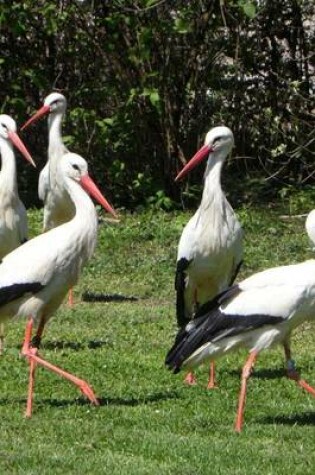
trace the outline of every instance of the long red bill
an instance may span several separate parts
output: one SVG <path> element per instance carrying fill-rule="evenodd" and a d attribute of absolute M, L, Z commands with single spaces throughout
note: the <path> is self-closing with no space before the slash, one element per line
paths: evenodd
<path fill-rule="evenodd" d="M 21 153 L 27 161 L 29 161 L 36 169 L 36 165 L 21 139 L 19 137 L 16 132 L 10 131 L 8 131 L 8 137 L 13 144 Z"/>
<path fill-rule="evenodd" d="M 202 146 L 191 159 L 178 174 L 175 179 L 175 181 L 179 181 L 181 179 L 185 176 L 193 169 L 203 160 L 207 157 L 212 150 L 211 146 L 207 145 Z"/>
<path fill-rule="evenodd" d="M 36 112 L 36 113 L 27 120 L 21 128 L 21 130 L 23 130 L 33 123 L 40 119 L 42 117 L 46 115 L 50 112 L 50 106 L 44 105 Z"/>
<path fill-rule="evenodd" d="M 117 218 L 117 216 L 114 210 L 102 194 L 98 187 L 96 185 L 93 181 L 88 174 L 87 174 L 80 178 L 80 183 L 83 188 L 101 205 L 103 206 L 106 211 L 110 213 L 116 218 Z"/>

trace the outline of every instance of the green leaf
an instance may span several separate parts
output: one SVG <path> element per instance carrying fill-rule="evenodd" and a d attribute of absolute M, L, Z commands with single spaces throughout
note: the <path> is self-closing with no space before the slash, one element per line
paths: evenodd
<path fill-rule="evenodd" d="M 245 15 L 251 19 L 253 19 L 256 15 L 256 8 L 254 4 L 251 1 L 241 0 L 238 3 L 241 8 L 242 8 Z"/>
<path fill-rule="evenodd" d="M 151 92 L 149 96 L 151 104 L 156 107 L 159 103 L 160 101 L 160 97 L 158 91 L 154 91 L 152 92 Z"/>
<path fill-rule="evenodd" d="M 181 34 L 186 34 L 190 32 L 191 30 L 191 26 L 189 23 L 189 22 L 182 18 L 177 18 L 175 19 L 174 30 Z"/>

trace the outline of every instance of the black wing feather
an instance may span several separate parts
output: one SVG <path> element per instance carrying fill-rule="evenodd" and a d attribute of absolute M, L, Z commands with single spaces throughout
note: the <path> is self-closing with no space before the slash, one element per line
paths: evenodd
<path fill-rule="evenodd" d="M 284 318 L 261 314 L 243 315 L 231 315 L 223 313 L 218 306 L 241 290 L 236 285 L 221 294 L 213 300 L 203 305 L 198 311 L 195 318 L 179 331 L 172 347 L 169 351 L 166 357 L 165 364 L 175 373 L 179 372 L 184 361 L 192 355 L 192 354 L 206 343 L 213 342 L 217 342 L 224 338 L 259 328 L 268 324 L 277 324 L 283 322 Z M 202 315 L 202 310 L 205 311 Z"/>
<path fill-rule="evenodd" d="M 197 318 L 202 317 L 209 313 L 213 310 L 220 306 L 222 303 L 226 302 L 234 297 L 240 293 L 241 291 L 240 287 L 237 284 L 233 286 L 226 289 L 220 293 L 218 294 L 212 299 L 200 306 L 196 312 L 193 319 Z"/>
<path fill-rule="evenodd" d="M 14 284 L 0 288 L 0 306 L 7 304 L 15 300 L 24 296 L 24 294 L 29 293 L 35 294 L 45 287 L 40 282 L 34 282 L 32 283 L 28 283 Z"/>
<path fill-rule="evenodd" d="M 243 263 L 243 260 L 241 260 L 237 265 L 235 269 L 234 273 L 233 273 L 229 283 L 229 286 L 232 286 L 238 274 Z"/>
<path fill-rule="evenodd" d="M 191 261 L 185 258 L 180 258 L 177 262 L 175 278 L 176 302 L 176 309 L 177 325 L 181 328 L 188 322 L 185 313 L 185 305 L 184 294 L 186 286 L 186 271 Z"/>

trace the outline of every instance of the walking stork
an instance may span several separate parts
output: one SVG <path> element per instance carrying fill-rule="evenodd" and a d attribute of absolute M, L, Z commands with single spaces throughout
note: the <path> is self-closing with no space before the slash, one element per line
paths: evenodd
<path fill-rule="evenodd" d="M 5 257 L 0 266 L 0 322 L 13 318 L 28 317 L 22 353 L 27 359 L 30 365 L 29 386 L 26 411 L 26 416 L 30 418 L 32 411 L 33 389 L 36 365 L 41 365 L 74 383 L 93 404 L 99 404 L 92 389 L 86 382 L 55 366 L 39 356 L 38 349 L 45 324 L 61 304 L 70 287 L 76 283 L 82 270 L 92 255 L 95 248 L 97 235 L 97 217 L 95 208 L 90 198 L 84 190 L 88 191 L 105 209 L 115 215 L 114 211 L 89 176 L 86 161 L 80 156 L 69 152 L 63 158 L 56 171 L 60 185 L 66 189 L 75 207 L 75 215 L 70 221 L 34 238 L 17 248 Z M 31 341 L 33 323 L 37 323 L 37 332 L 35 338 Z"/>
<path fill-rule="evenodd" d="M 176 177 L 176 181 L 180 180 L 201 162 L 207 158 L 207 163 L 204 178 L 204 187 L 200 205 L 196 212 L 186 225 L 182 233 L 178 247 L 176 275 L 175 279 L 177 324 L 180 328 L 193 318 L 196 310 L 203 304 L 217 295 L 231 285 L 236 277 L 242 262 L 242 230 L 239 222 L 221 187 L 221 169 L 234 144 L 233 132 L 228 127 L 220 126 L 212 129 L 207 133 L 203 147 L 197 152 Z M 211 364 L 208 388 L 214 387 L 214 366 Z M 189 384 L 195 384 L 195 378 L 193 374 L 189 373 L 184 380 Z"/>

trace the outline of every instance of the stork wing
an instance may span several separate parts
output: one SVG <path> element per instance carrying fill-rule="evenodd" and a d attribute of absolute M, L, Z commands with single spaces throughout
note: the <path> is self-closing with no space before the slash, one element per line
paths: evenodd
<path fill-rule="evenodd" d="M 38 188 L 38 195 L 40 199 L 45 203 L 46 197 L 50 187 L 49 184 L 49 163 L 48 161 L 42 170 L 39 175 Z"/>
<path fill-rule="evenodd" d="M 177 323 L 180 328 L 184 325 L 187 321 L 185 313 L 185 301 L 184 296 L 186 284 L 186 272 L 185 272 L 188 267 L 190 263 L 186 258 L 182 258 L 177 262 L 175 278 L 176 302 L 176 313 Z"/>
<path fill-rule="evenodd" d="M 48 233 L 42 234 L 26 242 L 4 257 L 0 266 L 0 289 L 10 287 L 15 284 L 19 285 L 26 284 L 40 284 L 44 286 L 49 282 L 55 273 L 57 268 L 62 266 L 64 257 L 61 249 L 65 244 L 64 235 L 59 227 L 53 230 Z"/>
<path fill-rule="evenodd" d="M 301 322 L 314 313 L 315 299 L 315 260 L 300 264 L 275 268 L 256 274 L 235 286 L 224 292 L 212 301 L 202 306 L 195 315 L 195 319 L 179 332 L 171 349 L 168 353 L 166 359 L 166 365 L 175 372 L 179 371 L 184 361 L 205 344 L 217 342 L 224 338 L 250 331 L 266 325 L 276 325 L 287 320 L 291 320 L 297 317 L 297 321 Z"/>
<path fill-rule="evenodd" d="M 44 287 L 41 283 L 37 282 L 32 283 L 12 284 L 13 285 L 5 286 L 0 288 L 0 306 L 7 304 L 17 299 L 23 297 L 27 293 L 36 293 L 40 291 Z"/>
<path fill-rule="evenodd" d="M 28 237 L 28 230 L 27 215 L 26 210 L 24 204 L 20 201 L 19 200 L 18 208 L 17 212 L 19 217 L 18 228 L 19 238 L 20 244 L 22 244 L 27 241 Z"/>

